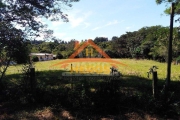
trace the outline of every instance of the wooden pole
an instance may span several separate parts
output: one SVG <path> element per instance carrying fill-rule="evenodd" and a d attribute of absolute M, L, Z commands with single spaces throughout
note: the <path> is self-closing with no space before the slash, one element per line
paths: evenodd
<path fill-rule="evenodd" d="M 170 24 L 170 31 L 169 38 L 168 53 L 168 57 L 167 72 L 167 76 L 165 89 L 167 93 L 167 91 L 170 85 L 171 70 L 172 55 L 172 46 L 173 32 L 173 23 L 174 19 L 173 21 L 174 15 L 174 3 L 172 3 L 171 9 Z"/>
<path fill-rule="evenodd" d="M 71 63 L 71 87 L 73 90 L 73 75 L 72 77 L 73 73 L 72 75 L 73 71 L 73 67 Z"/>
<path fill-rule="evenodd" d="M 35 68 L 30 68 L 30 81 L 31 91 L 34 93 L 36 86 L 35 73 Z"/>
<path fill-rule="evenodd" d="M 71 63 L 71 75 L 73 71 L 72 65 Z"/>
<path fill-rule="evenodd" d="M 152 85 L 153 91 L 153 97 L 156 98 L 157 96 L 157 80 L 158 82 L 157 75 L 157 71 L 153 71 L 153 75 L 152 73 L 153 77 Z"/>

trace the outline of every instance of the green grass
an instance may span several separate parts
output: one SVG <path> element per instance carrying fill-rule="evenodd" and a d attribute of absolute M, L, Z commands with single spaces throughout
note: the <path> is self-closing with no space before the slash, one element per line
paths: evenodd
<path fill-rule="evenodd" d="M 120 61 L 127 64 L 129 67 L 126 68 L 124 74 L 128 75 L 129 74 L 134 74 L 132 73 L 139 75 L 139 76 L 147 78 L 147 73 L 149 69 L 150 68 L 155 65 L 156 66 L 158 67 L 157 71 L 158 75 L 158 78 L 162 80 L 165 80 L 167 72 L 167 63 L 162 63 L 150 60 L 142 60 L 126 59 L 119 59 L 119 61 Z M 174 81 L 179 81 L 180 79 L 180 65 L 177 65 L 171 64 L 171 80 Z M 124 71 L 123 68 L 124 70 L 123 66 L 121 70 Z"/>
<path fill-rule="evenodd" d="M 52 61 L 47 61 L 35 62 L 33 63 L 36 70 L 37 71 L 43 71 L 54 70 L 58 70 L 59 68 L 58 67 L 54 68 L 50 68 L 50 66 L 63 60 L 50 60 Z M 13 74 L 17 74 L 21 72 L 22 70 L 22 66 L 24 65 L 16 65 L 14 66 L 10 66 L 7 71 L 6 74 L 8 75 Z"/>
<path fill-rule="evenodd" d="M 160 63 L 155 61 L 149 60 L 144 60 L 126 59 L 113 59 L 119 61 L 127 65 L 128 66 L 119 65 L 118 68 L 120 72 L 124 75 L 133 75 L 142 77 L 147 78 L 147 73 L 151 67 L 155 65 L 156 66 L 159 68 L 157 70 L 158 74 L 158 78 L 162 80 L 165 80 L 167 71 L 167 63 Z M 43 71 L 58 70 L 62 70 L 64 69 L 59 67 L 61 66 L 59 65 L 55 67 L 50 67 L 50 66 L 59 62 L 64 61 L 62 60 L 51 60 L 53 61 L 48 61 L 38 62 L 34 63 L 36 71 Z M 173 65 L 172 63 L 171 68 L 171 80 L 174 81 L 179 81 L 180 79 L 180 65 Z M 21 72 L 22 66 L 23 65 L 18 65 L 14 66 L 10 66 L 8 69 L 6 74 L 8 75 L 13 74 L 17 74 Z M 85 62 L 81 63 L 73 63 L 73 65 L 77 65 L 80 64 L 83 66 L 90 63 L 88 63 Z M 70 63 L 68 67 L 67 68 L 68 71 L 70 71 Z M 96 63 L 91 63 L 92 64 L 98 64 Z M 109 74 L 109 73 L 110 72 L 106 73 Z M 110 68 L 110 65 L 109 66 Z M 151 77 L 150 78 L 151 80 Z"/>

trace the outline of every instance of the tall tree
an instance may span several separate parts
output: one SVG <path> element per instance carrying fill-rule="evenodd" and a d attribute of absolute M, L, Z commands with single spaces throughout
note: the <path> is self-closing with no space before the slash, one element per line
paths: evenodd
<path fill-rule="evenodd" d="M 128 35 L 124 34 L 122 35 L 117 39 L 112 41 L 113 47 L 112 46 L 113 50 L 113 52 L 114 50 L 116 54 L 121 58 L 129 57 L 130 54 L 127 47 L 127 36 Z"/>
<path fill-rule="evenodd" d="M 26 40 L 23 34 L 22 30 L 19 30 L 15 28 L 11 25 L 9 24 L 5 24 L 2 22 L 0 22 L 0 83 L 2 82 L 2 78 L 3 78 L 11 60 L 16 60 L 18 62 L 22 62 L 27 61 L 29 52 L 28 51 L 27 45 L 28 45 Z M 20 56 L 24 56 L 22 57 L 20 59 Z"/>

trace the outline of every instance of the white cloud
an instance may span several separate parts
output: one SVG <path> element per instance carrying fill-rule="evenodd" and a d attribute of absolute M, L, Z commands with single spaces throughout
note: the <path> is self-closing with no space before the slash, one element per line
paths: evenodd
<path fill-rule="evenodd" d="M 132 27 L 126 27 L 126 30 L 130 29 Z"/>
<path fill-rule="evenodd" d="M 96 27 L 91 30 L 94 31 L 100 29 L 102 27 Z"/>
<path fill-rule="evenodd" d="M 83 24 L 84 24 L 88 23 L 84 21 L 93 13 L 91 11 L 83 13 L 81 12 L 83 11 L 78 10 L 72 13 L 70 13 L 68 19 L 69 17 L 69 23 L 70 23 L 72 28 L 74 28 Z"/>
<path fill-rule="evenodd" d="M 49 22 L 48 27 L 48 28 L 53 30 L 54 32 L 59 30 L 61 27 L 60 26 L 64 23 L 61 21 L 52 21 L 54 22 Z"/>
<path fill-rule="evenodd" d="M 133 24 L 132 26 L 128 26 L 124 29 L 128 30 L 133 28 L 134 26 Z"/>
<path fill-rule="evenodd" d="M 108 22 L 105 26 L 109 26 L 112 25 L 120 23 L 116 20 Z"/>
<path fill-rule="evenodd" d="M 99 27 L 96 27 L 92 29 L 93 31 L 96 30 L 100 29 L 104 27 L 107 27 L 108 26 L 117 24 L 123 22 L 125 20 L 121 20 L 120 22 L 117 20 L 113 20 L 115 21 L 111 21 L 104 25 Z"/>
<path fill-rule="evenodd" d="M 61 21 L 53 21 L 52 24 L 53 27 L 56 27 L 62 25 L 64 23 Z"/>
<path fill-rule="evenodd" d="M 84 28 L 84 29 L 89 27 L 90 25 L 90 23 L 86 22 L 84 22 L 85 27 Z"/>
<path fill-rule="evenodd" d="M 84 17 L 87 18 L 92 15 L 92 11 L 88 11 L 90 12 L 83 13 Z"/>
<path fill-rule="evenodd" d="M 70 23 L 72 27 L 73 28 L 78 26 L 85 20 L 82 18 L 77 18 L 77 19 L 73 17 L 70 18 Z"/>
<path fill-rule="evenodd" d="M 35 20 L 41 22 L 43 24 L 47 24 L 47 22 L 48 20 L 44 18 L 38 17 L 34 17 Z"/>

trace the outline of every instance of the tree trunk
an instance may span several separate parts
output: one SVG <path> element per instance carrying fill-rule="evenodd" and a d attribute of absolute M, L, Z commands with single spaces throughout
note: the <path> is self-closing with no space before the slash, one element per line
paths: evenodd
<path fill-rule="evenodd" d="M 8 67 L 11 60 L 11 56 L 10 58 L 5 66 L 5 68 L 4 68 L 0 77 L 0 86 L 3 86 L 2 80 L 5 75 L 5 73 Z"/>

